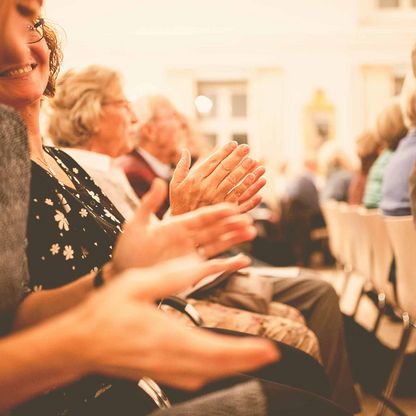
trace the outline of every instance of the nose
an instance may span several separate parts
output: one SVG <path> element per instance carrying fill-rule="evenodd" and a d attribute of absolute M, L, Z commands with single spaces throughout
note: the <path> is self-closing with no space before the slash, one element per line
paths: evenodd
<path fill-rule="evenodd" d="M 136 124 L 138 123 L 138 119 L 136 113 L 132 107 L 130 103 L 128 107 L 131 117 L 131 122 L 132 124 Z"/>

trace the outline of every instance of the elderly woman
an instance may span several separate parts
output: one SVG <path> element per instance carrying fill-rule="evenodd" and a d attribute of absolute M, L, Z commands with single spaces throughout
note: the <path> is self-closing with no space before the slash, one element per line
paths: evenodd
<path fill-rule="evenodd" d="M 139 201 L 131 194 L 134 194 L 123 173 L 114 163 L 112 158 L 128 151 L 131 136 L 134 131 L 136 120 L 124 95 L 120 75 L 112 69 L 94 65 L 79 71 L 71 70 L 59 79 L 55 97 L 50 100 L 50 114 L 49 133 L 55 144 L 67 146 L 64 150 L 78 161 L 102 188 L 120 211 L 132 211 L 137 208 Z M 206 326 L 219 327 L 255 334 L 261 334 L 301 349 L 319 359 L 319 348 L 314 334 L 305 327 L 303 318 L 295 308 L 273 302 L 270 308 L 277 316 L 269 316 L 223 306 L 213 302 L 191 300 L 201 314 Z M 114 103 L 111 110 L 107 110 L 108 103 Z M 123 202 L 128 200 L 129 204 Z"/>

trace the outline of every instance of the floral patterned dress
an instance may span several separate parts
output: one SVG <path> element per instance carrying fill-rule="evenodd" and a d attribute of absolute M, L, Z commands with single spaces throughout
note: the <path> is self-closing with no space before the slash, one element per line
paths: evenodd
<path fill-rule="evenodd" d="M 111 254 L 117 237 L 120 233 L 124 218 L 86 172 L 66 153 L 55 148 L 45 146 L 44 150 L 55 159 L 71 180 L 76 189 L 66 186 L 50 173 L 32 161 L 31 191 L 27 235 L 27 256 L 30 276 L 29 287 L 33 290 L 49 289 L 62 286 L 98 268 L 111 259 Z M 12 415 L 26 416 L 39 415 L 45 416 L 68 415 L 80 415 L 101 392 L 107 391 L 113 381 L 102 377 L 91 376 L 71 385 L 39 397 L 16 409 Z"/>
<path fill-rule="evenodd" d="M 125 221 L 122 216 L 91 178 L 72 158 L 62 151 L 51 147 L 44 147 L 45 151 L 54 158 L 71 180 L 76 189 L 66 186 L 51 174 L 32 161 L 31 197 L 27 235 L 28 243 L 27 252 L 32 288 L 37 289 L 59 287 L 101 267 L 104 263 L 111 259 L 111 255 L 117 236 L 121 230 L 121 224 Z"/>

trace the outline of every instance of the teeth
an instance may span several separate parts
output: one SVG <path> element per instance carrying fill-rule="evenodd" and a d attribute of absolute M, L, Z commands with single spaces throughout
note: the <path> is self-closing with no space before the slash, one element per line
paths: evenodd
<path fill-rule="evenodd" d="M 23 67 L 5 72 L 4 75 L 5 76 L 14 76 L 23 74 L 31 72 L 33 68 L 30 64 Z"/>

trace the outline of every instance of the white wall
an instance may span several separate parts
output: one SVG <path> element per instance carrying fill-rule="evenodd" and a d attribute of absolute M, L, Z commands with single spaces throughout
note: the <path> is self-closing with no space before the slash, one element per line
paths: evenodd
<path fill-rule="evenodd" d="M 45 15 L 65 28 L 66 34 L 64 68 L 99 63 L 116 67 L 124 73 L 128 89 L 132 94 L 147 84 L 170 92 L 188 113 L 192 111 L 190 99 L 195 94 L 195 80 L 200 79 L 219 78 L 228 79 L 246 77 L 248 82 L 257 85 L 255 101 L 260 103 L 253 115 L 254 136 L 261 142 L 257 147 L 261 150 L 267 144 L 268 154 L 275 162 L 283 156 L 299 162 L 302 156 L 303 129 L 302 124 L 303 110 L 317 88 L 323 88 L 336 109 L 336 139 L 351 151 L 354 136 L 374 118 L 374 113 L 389 91 L 385 75 L 367 70 L 369 66 L 382 65 L 389 71 L 394 66 L 408 64 L 410 48 L 416 39 L 416 18 L 414 14 L 407 16 L 405 24 L 379 24 L 359 25 L 369 17 L 362 17 L 364 0 L 199 0 L 120 0 L 113 2 L 106 0 L 47 0 Z M 259 73 L 268 68 L 280 75 L 272 83 L 275 87 L 277 116 L 274 108 L 269 111 L 268 121 L 276 114 L 276 121 L 263 128 L 258 125 L 259 113 L 264 106 L 273 104 L 272 91 L 261 93 Z M 275 149 L 270 149 L 270 135 L 274 135 Z"/>

